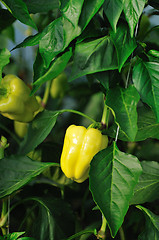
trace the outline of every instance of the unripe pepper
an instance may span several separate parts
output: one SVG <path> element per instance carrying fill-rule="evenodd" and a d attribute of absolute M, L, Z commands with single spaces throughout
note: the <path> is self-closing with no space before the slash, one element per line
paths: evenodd
<path fill-rule="evenodd" d="M 21 122 L 15 121 L 14 122 L 14 130 L 16 134 L 19 138 L 24 138 L 25 134 L 26 135 L 28 128 L 28 123 Z"/>
<path fill-rule="evenodd" d="M 67 81 L 67 77 L 65 73 L 66 72 L 62 72 L 61 74 L 54 79 L 53 79 L 50 89 L 50 94 L 52 98 L 63 98 L 67 90 L 67 86 L 68 82 Z"/>
<path fill-rule="evenodd" d="M 39 111 L 40 106 L 35 96 L 30 96 L 30 92 L 31 92 L 30 88 L 19 78 L 13 75 L 6 75 L 2 80 L 0 84 L 0 113 L 4 116 L 10 119 L 21 122 L 28 122 L 32 121 L 35 116 Z"/>
<path fill-rule="evenodd" d="M 80 126 L 70 125 L 66 131 L 63 148 L 61 157 L 60 161 L 62 170 L 67 177 L 79 183 L 83 182 L 84 181 L 88 178 L 89 169 L 90 167 L 90 163 L 94 156 L 96 154 L 103 149 L 107 147 L 108 143 L 108 137 L 104 135 L 102 135 L 100 131 L 97 129 L 91 128 L 87 129 L 82 126 Z"/>

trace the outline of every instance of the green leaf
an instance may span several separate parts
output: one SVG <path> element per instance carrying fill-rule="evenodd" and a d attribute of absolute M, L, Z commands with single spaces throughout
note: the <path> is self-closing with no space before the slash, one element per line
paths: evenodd
<path fill-rule="evenodd" d="M 41 54 L 45 64 L 47 68 L 53 59 L 55 56 L 64 51 L 66 47 L 70 44 L 71 41 L 81 33 L 81 31 L 77 24 L 75 27 L 74 24 L 79 18 L 79 13 L 75 6 L 75 9 L 71 9 L 71 5 L 69 11 L 72 11 L 72 13 L 71 20 L 74 16 L 74 23 L 73 23 L 68 19 L 64 16 L 62 16 L 52 22 L 46 27 L 42 33 L 42 37 L 39 44 L 40 54 Z M 83 4 L 83 2 L 81 2 L 81 7 Z M 78 14 L 76 16 L 76 10 Z M 70 3 L 71 4 L 71 1 L 69 1 Z M 69 4 L 68 7 L 69 9 Z"/>
<path fill-rule="evenodd" d="M 130 202 L 130 204 L 141 204 L 147 202 L 152 202 L 157 199 L 159 198 L 159 164 L 158 162 L 150 161 L 142 161 L 141 164 L 143 171 L 141 175 L 140 176 L 139 181 L 135 188 L 133 197 L 132 198 Z"/>
<path fill-rule="evenodd" d="M 8 49 L 4 48 L 5 49 L 0 49 L 0 83 L 2 79 L 2 73 L 4 66 L 8 64 L 10 61 L 9 59 L 11 55 Z"/>
<path fill-rule="evenodd" d="M 158 240 L 159 238 L 159 216 L 157 215 L 156 215 L 149 210 L 139 205 L 136 207 L 139 209 L 144 213 L 146 221 L 145 228 L 144 232 L 137 238 L 140 240 L 149 240 L 153 239 L 154 240 Z"/>
<path fill-rule="evenodd" d="M 112 145 L 100 152 L 95 156 L 91 162 L 89 183 L 90 185 L 90 189 L 92 193 L 94 200 L 102 212 L 107 221 L 108 224 L 111 231 L 112 237 L 114 237 L 122 224 L 125 216 L 127 212 L 129 206 L 129 202 L 133 194 L 134 187 L 137 183 L 142 170 L 140 163 L 136 157 L 122 152 L 118 149 L 115 142 Z"/>
<path fill-rule="evenodd" d="M 78 23 L 81 29 L 84 30 L 93 17 L 99 10 L 104 2 L 104 0 L 85 0 L 83 6 L 79 21 L 79 23 Z"/>
<path fill-rule="evenodd" d="M 37 0 L 24 0 L 24 2 L 25 2 L 30 13 L 41 13 L 51 11 L 54 9 L 60 8 L 59 7 L 59 1 L 57 0 L 39 0 L 41 1 Z"/>
<path fill-rule="evenodd" d="M 120 129 L 127 137 L 130 141 L 134 141 L 135 139 L 138 128 L 137 127 L 137 104 L 140 98 L 138 93 L 134 86 L 130 85 L 129 88 L 125 89 L 118 87 L 110 89 L 107 93 L 106 98 L 106 105 L 111 109 L 115 119 L 116 124 L 120 127 Z"/>
<path fill-rule="evenodd" d="M 110 31 L 110 35 L 113 42 L 115 46 L 117 52 L 118 62 L 119 71 L 121 71 L 121 69 L 124 64 L 128 58 L 137 46 L 136 43 L 135 38 L 131 38 L 130 35 L 129 30 L 126 25 L 127 24 L 121 23 L 120 23 L 117 28 L 117 29 L 116 33 L 112 31 Z"/>
<path fill-rule="evenodd" d="M 141 1 L 135 0 L 125 0 L 124 3 L 124 13 L 129 26 L 130 30 L 131 37 L 133 37 L 134 30 L 137 23 L 141 15 L 143 10 L 146 3 L 146 0 L 139 0 Z"/>
<path fill-rule="evenodd" d="M 105 0 L 104 4 L 103 5 L 104 12 L 106 15 L 109 21 L 114 32 L 116 32 L 116 26 L 122 11 L 124 6 L 124 0 Z"/>
<path fill-rule="evenodd" d="M 36 35 L 27 37 L 28 38 L 24 39 L 24 41 L 19 44 L 12 49 L 12 51 L 18 48 L 30 46 L 34 46 L 38 44 L 39 44 L 39 42 L 41 38 L 41 33 L 37 33 Z"/>
<path fill-rule="evenodd" d="M 39 87 L 44 83 L 47 81 L 51 80 L 58 76 L 65 68 L 72 55 L 72 48 L 69 49 L 69 50 L 65 52 L 60 56 L 55 59 L 52 63 L 50 67 L 45 73 L 45 74 L 39 77 L 33 84 L 33 88 L 32 93 L 36 92 L 34 91 L 34 87 L 37 89 L 36 87 L 38 86 Z"/>
<path fill-rule="evenodd" d="M 79 19 L 81 12 L 83 6 L 84 0 L 78 1 L 80 0 L 70 0 L 72 1 L 68 1 L 66 5 L 62 8 L 62 14 L 67 20 L 71 22 L 75 29 L 78 24 Z"/>
<path fill-rule="evenodd" d="M 117 69 L 118 67 L 116 52 L 113 44 L 109 37 L 106 36 L 92 41 L 84 42 L 77 44 L 75 48 L 75 52 L 73 62 L 71 77 L 70 81 L 71 81 L 81 76 L 83 76 L 87 74 L 109 70 Z"/>
<path fill-rule="evenodd" d="M 34 161 L 29 158 L 25 156 L 21 156 L 13 155 L 12 156 L 4 158 L 5 159 L 0 160 L 0 198 L 2 198 L 13 193 L 22 187 L 35 177 L 38 175 L 47 168 L 51 166 L 57 166 L 57 164 L 55 163 L 45 163 Z"/>
<path fill-rule="evenodd" d="M 31 18 L 28 11 L 26 4 L 21 0 L 13 0 L 15 1 L 9 0 L 3 0 L 3 1 L 11 12 L 15 18 L 16 18 L 23 23 L 32 27 L 36 29 L 37 29 L 36 25 L 35 24 Z"/>
<path fill-rule="evenodd" d="M 45 110 L 37 115 L 35 119 L 29 124 L 29 126 L 27 134 L 21 144 L 18 153 L 20 155 L 25 155 L 34 149 L 42 142 L 43 142 L 50 132 L 54 126 L 56 122 L 58 116 L 60 112 L 56 111 L 54 112 Z"/>
<path fill-rule="evenodd" d="M 55 20 L 46 27 L 42 33 L 42 38 L 39 43 L 40 53 L 41 54 L 45 64 L 47 68 L 48 67 L 50 63 L 56 55 L 64 51 L 66 47 L 70 44 L 72 40 L 79 36 L 86 26 L 87 26 L 91 19 L 96 13 L 99 9 L 103 2 L 103 0 L 102 1 L 96 0 L 91 1 L 89 0 L 85 1 L 83 6 L 83 0 L 82 1 L 74 0 L 68 0 L 62 9 L 62 16 Z"/>
<path fill-rule="evenodd" d="M 135 64 L 133 71 L 133 81 L 136 88 L 140 94 L 141 95 L 141 99 L 151 107 L 155 113 L 157 118 L 158 123 L 159 121 L 159 93 L 158 95 L 159 87 L 159 63 L 155 62 L 145 62 L 141 61 Z"/>
<path fill-rule="evenodd" d="M 138 120 L 137 124 L 138 126 L 138 130 L 135 139 L 135 141 L 141 141 L 145 140 L 149 138 L 159 139 L 159 123 L 156 122 L 156 118 L 153 112 L 148 108 L 143 106 L 144 107 L 139 107 L 137 111 L 138 113 Z M 114 124 L 106 131 L 106 135 L 107 134 L 112 137 L 115 138 L 116 134 L 117 126 L 118 125 Z M 129 141 L 129 140 L 125 134 L 120 130 L 119 131 L 118 139 L 122 140 L 123 141 Z"/>
<path fill-rule="evenodd" d="M 0 9 L 0 32 L 4 29 L 11 25 L 15 20 L 15 19 L 9 11 L 5 9 Z"/>
<path fill-rule="evenodd" d="M 38 205 L 39 206 L 39 210 L 37 218 L 37 221 L 34 226 L 33 233 L 33 237 L 34 237 L 39 240 L 59 240 L 64 239 L 69 236 L 74 232 L 74 217 L 71 210 L 70 205 L 66 202 L 60 199 L 50 198 L 52 199 L 38 198 L 30 198 L 29 200 L 35 201 Z"/>

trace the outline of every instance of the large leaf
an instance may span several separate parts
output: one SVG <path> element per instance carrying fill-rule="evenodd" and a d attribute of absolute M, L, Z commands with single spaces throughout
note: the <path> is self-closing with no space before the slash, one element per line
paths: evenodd
<path fill-rule="evenodd" d="M 139 181 L 135 188 L 133 197 L 132 198 L 130 202 L 130 204 L 141 204 L 147 202 L 151 202 L 159 198 L 159 164 L 158 162 L 150 161 L 142 161 L 141 164 L 143 171 L 141 175 L 140 176 Z"/>
<path fill-rule="evenodd" d="M 40 76 L 33 84 L 33 88 L 32 93 L 36 92 L 33 90 L 35 89 L 36 91 L 38 86 L 39 87 L 44 83 L 47 81 L 51 80 L 58 76 L 65 68 L 72 55 L 72 48 L 69 49 L 69 50 L 65 52 L 60 56 L 55 59 L 52 63 L 48 70 L 46 71 L 44 75 Z"/>
<path fill-rule="evenodd" d="M 9 11 L 5 9 L 0 9 L 0 32 L 4 29 L 11 25 L 15 20 L 15 19 L 11 13 Z"/>
<path fill-rule="evenodd" d="M 156 116 L 159 123 L 159 93 L 158 95 L 159 89 L 159 63 L 155 62 L 145 62 L 141 61 L 135 64 L 133 71 L 133 81 L 136 88 L 140 94 L 143 101 L 146 103 L 152 108 L 156 115 Z"/>
<path fill-rule="evenodd" d="M 109 37 L 106 36 L 95 40 L 77 44 L 75 48 L 75 51 L 71 77 L 70 81 L 84 75 L 93 73 L 98 72 L 109 70 L 117 69 L 118 67 L 116 52 L 113 44 Z"/>
<path fill-rule="evenodd" d="M 22 142 L 19 149 L 18 154 L 23 155 L 27 154 L 28 153 L 34 149 L 42 142 L 43 142 L 50 132 L 54 126 L 56 122 L 59 112 L 57 111 L 54 112 L 45 110 L 41 114 L 40 112 L 37 116 L 29 125 L 28 131 L 26 136 Z"/>
<path fill-rule="evenodd" d="M 25 2 L 30 13 L 39 13 L 46 12 L 50 11 L 59 7 L 59 1 L 57 0 L 39 0 L 41 1 L 37 0 L 24 0 L 24 2 Z"/>
<path fill-rule="evenodd" d="M 115 142 L 112 145 L 100 152 L 95 156 L 91 162 L 90 173 L 90 180 L 89 178 L 90 185 L 90 189 L 92 193 L 94 200 L 102 212 L 106 219 L 110 228 L 112 236 L 114 237 L 122 224 L 124 219 L 124 217 L 127 212 L 129 206 L 129 202 L 133 194 L 134 187 L 137 183 L 142 170 L 140 163 L 136 157 L 122 152 L 118 149 Z"/>
<path fill-rule="evenodd" d="M 42 33 L 42 38 L 39 43 L 40 53 L 42 55 L 45 65 L 48 67 L 50 63 L 56 55 L 60 53 L 65 50 L 65 49 L 74 38 L 78 36 L 81 32 L 81 31 L 78 25 L 78 22 L 83 4 L 83 0 L 81 1 L 73 0 L 69 0 L 65 6 L 62 10 L 62 16 L 55 20 L 46 27 Z"/>
<path fill-rule="evenodd" d="M 145 228 L 143 232 L 139 237 L 138 239 L 141 240 L 149 240 L 153 239 L 154 240 L 158 240 L 159 238 L 159 216 L 157 215 L 156 215 L 149 210 L 139 205 L 136 207 L 141 210 L 141 212 L 142 210 L 145 216 L 146 222 Z"/>
<path fill-rule="evenodd" d="M 51 23 L 46 27 L 42 33 L 42 38 L 39 45 L 40 49 L 40 53 L 42 56 L 44 60 L 45 65 L 48 67 L 50 63 L 56 55 L 64 51 L 66 47 L 70 44 L 71 41 L 80 35 L 83 29 L 87 26 L 91 19 L 96 13 L 102 5 L 103 1 L 95 0 L 92 1 L 88 0 L 84 2 L 84 7 L 83 4 L 83 0 L 82 1 L 74 0 L 68 0 L 64 6 L 62 8 L 62 16 L 57 19 Z"/>
<path fill-rule="evenodd" d="M 25 156 L 20 156 L 15 155 L 8 157 L 7 157 L 1 160 L 0 161 L 0 198 L 2 198 L 13 193 L 22 187 L 35 177 L 38 175 L 47 168 L 51 166 L 57 166 L 57 164 L 55 163 L 45 163 L 34 161 L 29 158 Z"/>
<path fill-rule="evenodd" d="M 133 37 L 134 29 L 141 15 L 143 10 L 146 3 L 146 0 L 139 0 L 141 1 L 135 0 L 125 0 L 124 3 L 124 13 L 129 26 L 130 30 L 131 37 Z"/>
<path fill-rule="evenodd" d="M 124 23 L 120 23 L 117 28 L 116 34 L 114 31 L 110 31 L 110 35 L 113 42 L 115 46 L 117 53 L 119 69 L 120 72 L 122 67 L 123 66 L 127 59 L 129 57 L 136 47 L 137 46 L 136 43 L 135 39 L 130 37 L 129 29 L 127 27 Z"/>
<path fill-rule="evenodd" d="M 69 204 L 66 202 L 62 200 L 53 198 L 49 199 L 35 198 L 31 198 L 28 200 L 32 200 L 35 201 L 37 205 L 38 203 L 39 209 L 37 218 L 37 222 L 35 223 L 32 235 L 37 239 L 40 240 L 58 240 L 65 239 L 69 236 L 73 234 L 74 230 L 74 223 L 75 223 L 73 214 Z"/>
<path fill-rule="evenodd" d="M 116 32 L 116 26 L 122 11 L 124 6 L 124 0 L 105 0 L 104 5 L 103 3 L 103 8 L 106 15 L 109 21 L 114 32 Z"/>
<path fill-rule="evenodd" d="M 15 18 L 16 18 L 23 23 L 32 27 L 36 29 L 36 25 L 35 24 L 31 18 L 28 11 L 26 4 L 25 5 L 24 1 L 20 0 L 13 0 L 15 1 L 9 0 L 3 0 L 3 1 L 9 9 Z"/>
<path fill-rule="evenodd" d="M 156 122 L 156 118 L 153 112 L 148 108 L 144 106 L 138 108 L 138 120 L 137 124 L 138 126 L 138 130 L 135 139 L 135 141 L 142 141 L 146 139 L 151 138 L 159 139 L 159 123 Z M 108 135 L 114 138 L 115 138 L 116 134 L 117 126 L 116 124 L 113 124 L 106 132 Z M 123 141 L 129 141 L 128 137 L 120 130 L 119 129 L 119 133 L 118 138 Z"/>
<path fill-rule="evenodd" d="M 106 98 L 106 105 L 112 110 L 115 120 L 115 121 L 120 128 L 120 129 L 127 137 L 130 141 L 134 141 L 135 139 L 138 128 L 137 127 L 137 104 L 140 98 L 138 93 L 134 86 L 130 85 L 129 88 L 125 89 L 118 87 L 110 89 L 107 93 Z"/>
<path fill-rule="evenodd" d="M 2 79 L 2 73 L 4 66 L 8 64 L 9 63 L 9 59 L 11 55 L 8 49 L 4 48 L 5 49 L 0 49 L 0 83 Z"/>

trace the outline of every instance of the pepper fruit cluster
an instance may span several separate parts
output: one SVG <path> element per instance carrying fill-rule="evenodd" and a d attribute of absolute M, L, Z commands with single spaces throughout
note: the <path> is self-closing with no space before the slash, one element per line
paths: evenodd
<path fill-rule="evenodd" d="M 31 92 L 30 88 L 19 78 L 13 75 L 9 75 L 11 74 L 5 76 L 2 80 L 0 84 L 0 113 L 4 116 L 10 119 L 21 122 L 28 122 L 32 121 L 35 116 L 40 110 L 40 105 L 37 100 L 35 96 L 30 96 L 30 92 Z"/>
<path fill-rule="evenodd" d="M 82 126 L 78 126 L 72 125 L 68 127 L 68 128 L 65 135 L 63 148 L 60 161 L 61 167 L 62 170 L 67 177 L 79 183 L 83 182 L 84 181 L 88 178 L 89 169 L 90 167 L 90 163 L 94 156 L 96 154 L 100 151 L 107 147 L 108 143 L 108 137 L 104 135 L 97 129 L 91 128 L 87 129 Z"/>

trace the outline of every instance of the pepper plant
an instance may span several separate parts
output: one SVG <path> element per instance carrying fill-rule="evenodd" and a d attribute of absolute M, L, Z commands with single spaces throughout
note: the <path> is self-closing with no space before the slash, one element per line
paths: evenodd
<path fill-rule="evenodd" d="M 1 208 L 0 226 L 1 230 L 0 239 L 64 240 L 76 239 L 80 240 L 93 239 L 150 240 L 159 239 L 159 210 L 158 206 L 159 192 L 159 46 L 159 26 L 157 21 L 159 13 L 159 0 L 37 0 L 2 0 L 0 4 L 0 128 L 1 135 L 0 148 L 0 188 Z M 27 29 L 27 33 L 22 42 L 13 41 L 17 22 L 22 22 L 21 28 Z M 66 129 L 71 125 L 77 125 L 66 140 L 65 150 L 62 157 L 62 171 L 60 162 Z M 34 57 L 32 69 L 28 69 L 24 49 L 31 49 Z M 15 83 L 14 91 L 5 79 L 12 80 L 25 81 L 24 85 Z M 95 137 L 88 133 L 89 142 L 81 132 L 83 128 L 87 132 L 96 131 Z M 75 179 L 75 171 L 81 174 L 79 178 Z M 100 138 L 109 142 L 102 145 Z M 13 48 L 8 44 L 9 38 L 12 42 Z M 33 60 L 30 55 L 29 63 Z M 97 142 L 99 146 L 95 149 Z"/>

